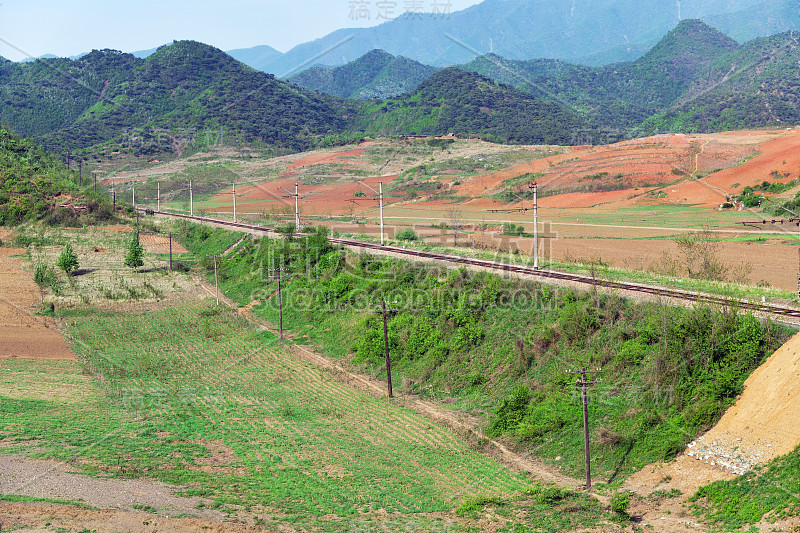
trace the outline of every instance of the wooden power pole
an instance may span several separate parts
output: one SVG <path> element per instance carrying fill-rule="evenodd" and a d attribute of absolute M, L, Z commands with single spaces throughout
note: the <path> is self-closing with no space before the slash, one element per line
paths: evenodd
<path fill-rule="evenodd" d="M 383 319 L 384 341 L 385 357 L 387 377 L 388 397 L 393 398 L 393 393 L 391 371 L 391 362 L 389 350 L 388 335 L 386 302 L 382 299 L 382 313 Z"/>
<path fill-rule="evenodd" d="M 580 380 L 569 385 L 580 386 L 582 393 L 583 418 L 584 428 L 585 454 L 586 492 L 591 491 L 591 478 L 590 455 L 588 416 L 588 400 L 587 387 L 597 383 L 600 381 L 587 381 L 587 374 L 596 374 L 601 372 L 600 369 L 591 371 L 581 367 L 579 371 L 567 371 L 568 374 L 580 374 Z"/>
<path fill-rule="evenodd" d="M 282 286 L 281 282 L 282 276 L 281 277 L 282 271 L 281 269 L 270 269 L 269 272 L 275 272 L 277 277 L 278 285 L 279 324 L 279 340 L 282 341 L 284 337 L 283 332 L 282 306 Z"/>

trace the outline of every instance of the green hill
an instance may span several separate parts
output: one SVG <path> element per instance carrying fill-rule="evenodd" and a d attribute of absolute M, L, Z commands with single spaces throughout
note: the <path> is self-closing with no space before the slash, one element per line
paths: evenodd
<path fill-rule="evenodd" d="M 41 60 L 25 64 L 2 63 L 2 81 L 0 94 L 5 104 L 0 110 L 0 120 L 24 134 L 32 136 L 63 150 L 84 148 L 137 134 L 139 152 L 162 151 L 166 147 L 153 141 L 160 134 L 170 146 L 176 135 L 191 135 L 203 130 L 227 131 L 270 145 L 294 150 L 309 147 L 317 137 L 340 131 L 345 123 L 327 102 L 318 96 L 246 66 L 213 47 L 190 41 L 181 41 L 159 48 L 156 53 L 144 59 L 110 50 L 94 51 L 76 61 L 63 59 Z"/>
<path fill-rule="evenodd" d="M 541 143 L 568 144 L 577 130 L 588 127 L 576 114 L 560 105 L 535 98 L 521 91 L 505 85 L 499 85 L 480 75 L 451 67 L 439 71 L 426 80 L 414 91 L 393 99 L 363 103 L 352 128 L 373 135 L 411 134 L 416 135 L 478 135 L 490 140 L 499 140 L 504 142 L 537 144 Z"/>
<path fill-rule="evenodd" d="M 623 128 L 638 136 L 661 130 L 698 132 L 796 123 L 797 81 L 800 76 L 800 55 L 796 31 L 759 39 L 740 45 L 726 35 L 698 20 L 683 20 L 647 53 L 635 61 L 596 68 L 574 65 L 554 60 L 514 61 L 491 55 L 481 57 L 467 64 L 463 68 L 485 75 L 498 82 L 508 83 L 537 97 L 549 97 L 567 103 L 584 118 L 609 128 Z"/>
<path fill-rule="evenodd" d="M 340 67 L 315 66 L 292 77 L 288 81 L 307 89 L 344 98 L 371 99 L 392 97 L 412 90 L 438 69 L 404 57 L 396 57 L 381 50 L 372 50 L 357 60 Z"/>
<path fill-rule="evenodd" d="M 513 61 L 493 56 L 483 56 L 463 67 L 480 73 L 500 82 L 509 83 L 536 96 L 546 95 L 567 102 L 587 118 L 608 127 L 634 127 L 651 116 L 669 107 L 688 91 L 711 65 L 721 57 L 739 47 L 735 41 L 700 21 L 688 20 L 681 22 L 647 53 L 636 61 L 595 68 L 570 64 L 552 60 Z"/>
<path fill-rule="evenodd" d="M 754 40 L 727 54 L 713 63 L 682 97 L 671 108 L 657 114 L 646 121 L 645 126 L 652 129 L 669 129 L 694 132 L 733 129 L 767 125 L 793 126 L 800 123 L 800 49 L 798 45 L 798 32 L 787 32 L 774 36 Z"/>

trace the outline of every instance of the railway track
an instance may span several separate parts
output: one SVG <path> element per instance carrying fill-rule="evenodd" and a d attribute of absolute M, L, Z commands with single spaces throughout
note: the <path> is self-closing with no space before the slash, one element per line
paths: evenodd
<path fill-rule="evenodd" d="M 763 303 L 759 304 L 746 300 L 726 298 L 703 293 L 639 284 L 593 278 L 589 276 L 568 273 L 552 270 L 450 255 L 365 242 L 352 239 L 330 238 L 331 242 L 345 246 L 368 250 L 393 253 L 410 257 L 489 269 L 527 275 L 547 279 L 563 281 L 604 288 L 629 291 L 685 301 L 726 306 L 735 306 L 742 309 L 760 313 L 785 322 L 792 318 L 793 325 L 800 321 L 800 309 Z M 156 215 L 191 220 L 259 232 L 274 233 L 274 229 L 260 225 L 212 219 L 173 213 L 158 212 Z M 136 208 L 142 212 L 146 209 Z"/>

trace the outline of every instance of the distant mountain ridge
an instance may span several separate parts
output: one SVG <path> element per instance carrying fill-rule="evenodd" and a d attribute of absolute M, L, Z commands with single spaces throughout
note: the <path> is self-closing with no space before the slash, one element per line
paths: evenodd
<path fill-rule="evenodd" d="M 743 45 L 699 20 L 683 20 L 652 49 L 636 61 L 595 68 L 570 64 L 555 60 L 513 61 L 495 55 L 484 56 L 462 66 L 501 83 L 506 83 L 539 97 L 556 100 L 581 112 L 585 118 L 610 128 L 641 129 L 644 134 L 651 130 L 708 131 L 794 122 L 796 113 L 790 108 L 800 90 L 795 81 L 800 79 L 800 49 L 797 42 L 797 31 L 754 40 Z M 730 105 L 737 101 L 743 103 L 741 108 Z M 773 110 L 772 116 L 764 110 L 770 105 Z"/>
<path fill-rule="evenodd" d="M 450 67 L 433 73 L 413 89 L 387 98 L 380 97 L 398 89 L 403 77 L 412 86 L 411 74 L 424 78 L 424 65 L 377 50 L 344 67 L 311 69 L 304 79 L 341 96 L 322 95 L 251 68 L 215 48 L 191 41 L 174 42 L 144 59 L 111 50 L 94 51 L 77 60 L 47 59 L 21 64 L 0 59 L 0 123 L 64 151 L 92 147 L 110 152 L 131 139 L 136 139 L 135 153 L 145 155 L 180 149 L 181 139 L 171 133 L 213 131 L 283 150 L 300 150 L 319 145 L 337 144 L 375 135 L 465 135 L 501 142 L 567 144 L 586 141 L 605 142 L 662 131 L 698 132 L 800 124 L 800 33 L 791 31 L 741 44 L 701 21 L 683 20 L 639 60 L 600 67 L 586 67 L 548 58 L 521 62 L 489 54 L 458 68 Z M 340 95 L 371 97 L 357 100 Z M 155 144 L 153 136 L 167 139 Z"/>
<path fill-rule="evenodd" d="M 307 89 L 343 98 L 370 99 L 387 98 L 411 91 L 438 69 L 420 63 L 403 57 L 396 57 L 381 50 L 373 50 L 353 62 L 336 68 L 317 66 L 290 77 L 289 81 Z"/>
<path fill-rule="evenodd" d="M 702 19 L 741 42 L 789 30 L 800 30 L 800 11 L 795 0 L 683 0 L 677 4 L 674 0 L 575 0 L 571 2 L 556 2 L 541 0 L 486 0 L 481 3 L 446 16 L 428 14 L 412 17 L 402 16 L 376 27 L 338 30 L 318 39 L 298 45 L 284 54 L 252 64 L 256 68 L 281 76 L 315 57 L 314 63 L 329 66 L 339 66 L 355 60 L 374 49 L 381 49 L 391 54 L 403 56 L 428 65 L 444 67 L 468 62 L 490 51 L 512 60 L 529 60 L 533 58 L 559 59 L 573 63 L 598 66 L 637 59 L 654 45 L 682 19 Z"/>

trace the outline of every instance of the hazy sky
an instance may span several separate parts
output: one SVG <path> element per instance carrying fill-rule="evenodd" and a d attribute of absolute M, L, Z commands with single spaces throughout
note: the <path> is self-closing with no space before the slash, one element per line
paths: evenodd
<path fill-rule="evenodd" d="M 339 28 L 372 26 L 386 21 L 378 15 L 400 16 L 405 11 L 432 11 L 437 4 L 440 12 L 455 11 L 477 4 L 481 0 L 229 0 L 225 1 L 191 0 L 146 0 L 120 2 L 89 0 L 0 0 L 0 56 L 13 60 L 23 59 L 27 55 L 35 57 L 49 53 L 61 56 L 69 56 L 95 49 L 110 48 L 130 52 L 148 49 L 176 40 L 185 39 L 198 40 L 225 50 L 267 44 L 283 52 L 300 43 L 315 39 Z"/>

